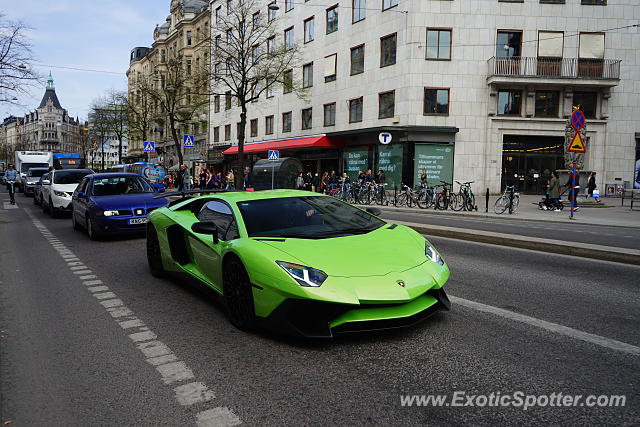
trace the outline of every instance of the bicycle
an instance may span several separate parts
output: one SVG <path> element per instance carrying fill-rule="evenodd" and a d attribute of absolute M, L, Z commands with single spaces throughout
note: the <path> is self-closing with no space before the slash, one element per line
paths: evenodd
<path fill-rule="evenodd" d="M 418 208 L 424 209 L 427 207 L 426 200 L 421 200 L 416 196 L 416 192 L 411 188 L 405 184 L 401 184 L 401 192 L 394 201 L 394 205 L 398 207 L 405 205 L 408 207 L 412 207 L 414 203 Z"/>
<path fill-rule="evenodd" d="M 519 205 L 519 193 L 515 192 L 517 190 L 515 186 L 507 186 L 502 194 L 496 201 L 494 205 L 494 211 L 496 214 L 500 214 L 504 213 L 509 208 L 510 213 L 515 213 Z"/>
<path fill-rule="evenodd" d="M 385 186 L 388 184 L 384 183 L 386 184 L 376 184 L 373 189 L 373 196 L 372 201 L 376 204 L 383 206 L 388 206 L 389 202 L 388 199 L 387 201 Z"/>
<path fill-rule="evenodd" d="M 458 210 L 462 210 L 471 211 L 476 210 L 477 212 L 477 207 L 475 203 L 475 197 L 472 190 L 471 185 L 474 181 L 467 182 L 463 183 L 456 181 L 460 186 L 458 194 L 462 201 L 461 206 Z"/>
<path fill-rule="evenodd" d="M 434 209 L 439 210 L 446 210 L 450 207 L 453 209 L 455 205 L 457 208 L 458 197 L 450 192 L 448 187 L 453 185 L 444 181 L 440 181 L 442 184 L 442 189 L 438 195 L 436 196 Z"/>

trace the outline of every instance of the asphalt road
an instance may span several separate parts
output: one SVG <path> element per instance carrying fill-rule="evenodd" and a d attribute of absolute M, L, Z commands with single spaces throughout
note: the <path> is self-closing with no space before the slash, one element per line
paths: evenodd
<path fill-rule="evenodd" d="M 18 196 L 19 209 L 7 210 L 0 194 L 0 417 L 17 425 L 75 426 L 100 425 L 193 425 L 206 419 L 251 425 L 449 425 L 640 424 L 640 292 L 640 267 L 439 238 L 432 239 L 451 267 L 452 277 L 446 288 L 453 299 L 453 309 L 408 330 L 348 337 L 321 342 L 286 339 L 263 332 L 245 333 L 232 328 L 210 291 L 178 276 L 168 280 L 155 280 L 147 271 L 143 238 L 91 242 L 83 233 L 72 231 L 70 219 L 49 219 Z M 509 394 L 520 391 L 527 395 L 626 395 L 626 407 L 594 408 L 581 406 L 520 408 L 476 406 L 402 407 L 401 395 L 441 394 L 450 397 L 458 390 L 470 395 Z M 144 335 L 143 329 L 128 329 L 100 304 L 105 285 L 193 374 L 193 379 L 170 382 L 171 374 L 161 374 L 138 348 L 147 339 L 129 337 L 131 331 Z M 206 400 L 189 404 L 177 401 L 175 388 L 192 381 L 207 387 Z M 59 252 L 71 251 L 80 261 L 64 261 Z M 93 276 L 104 283 L 87 287 Z"/>
<path fill-rule="evenodd" d="M 393 212 L 389 210 L 383 210 L 381 217 L 391 221 L 395 220 L 478 230 L 493 231 L 502 233 L 543 238 L 580 243 L 587 243 L 633 249 L 640 249 L 640 228 L 633 228 L 611 227 L 592 225 L 553 223 L 541 221 L 517 220 L 505 220 L 490 218 L 476 218 L 457 216 L 399 212 Z M 550 216 L 556 212 L 548 212 Z"/>

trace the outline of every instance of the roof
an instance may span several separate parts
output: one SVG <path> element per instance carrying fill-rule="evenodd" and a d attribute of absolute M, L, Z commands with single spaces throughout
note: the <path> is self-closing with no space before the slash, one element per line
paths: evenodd
<path fill-rule="evenodd" d="M 57 108 L 58 109 L 63 109 L 60 103 L 56 94 L 55 89 L 47 89 L 44 95 L 38 108 L 42 108 L 46 106 L 48 100 L 51 99 L 53 106 Z"/>
<path fill-rule="evenodd" d="M 273 199 L 291 197 L 330 197 L 323 194 L 300 190 L 284 189 L 279 189 L 275 190 L 251 191 L 224 191 L 216 192 L 197 197 L 208 198 L 220 198 L 226 201 L 235 203 L 245 201 L 268 199 Z M 173 194 L 168 192 L 161 197 L 167 197 Z M 178 201 L 175 206 L 180 206 L 182 201 Z M 180 196 L 181 193 L 175 192 L 176 196 Z M 194 200 L 194 198 L 190 198 L 186 200 Z"/>
<path fill-rule="evenodd" d="M 325 148 L 330 147 L 336 148 L 341 146 L 340 141 L 335 138 L 330 138 L 324 135 L 319 136 L 305 137 L 253 143 L 245 143 L 244 146 L 243 152 L 247 153 L 258 152 L 264 152 L 270 150 L 298 149 L 303 148 L 316 148 L 321 147 Z M 234 144 L 222 153 L 228 155 L 238 153 L 238 146 Z"/>
<path fill-rule="evenodd" d="M 208 2 L 205 0 L 183 0 L 183 4 L 182 5 L 184 12 L 198 12 L 208 5 Z"/>
<path fill-rule="evenodd" d="M 93 179 L 94 178 L 103 178 L 122 177 L 140 177 L 140 175 L 139 174 L 123 172 L 112 172 L 110 173 L 98 173 L 92 174 Z"/>

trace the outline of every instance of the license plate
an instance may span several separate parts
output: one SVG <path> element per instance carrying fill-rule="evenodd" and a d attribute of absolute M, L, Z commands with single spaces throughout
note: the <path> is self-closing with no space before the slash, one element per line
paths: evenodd
<path fill-rule="evenodd" d="M 146 218 L 136 218 L 134 219 L 130 219 L 129 222 L 130 225 L 137 224 L 143 224 L 148 222 L 148 219 Z"/>

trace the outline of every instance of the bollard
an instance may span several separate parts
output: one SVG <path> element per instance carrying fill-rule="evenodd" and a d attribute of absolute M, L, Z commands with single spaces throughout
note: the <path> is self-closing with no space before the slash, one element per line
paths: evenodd
<path fill-rule="evenodd" d="M 394 198 L 393 202 L 394 206 L 397 206 L 397 203 L 398 189 L 397 185 L 394 185 Z"/>
<path fill-rule="evenodd" d="M 488 213 L 489 205 L 489 199 L 490 197 L 489 192 L 489 188 L 487 188 L 486 191 L 486 203 L 485 212 Z"/>

